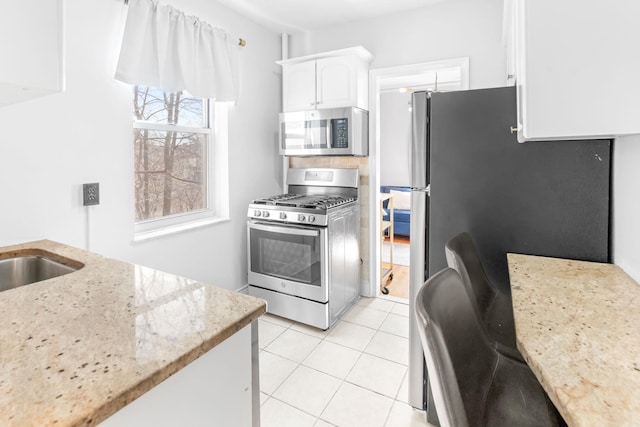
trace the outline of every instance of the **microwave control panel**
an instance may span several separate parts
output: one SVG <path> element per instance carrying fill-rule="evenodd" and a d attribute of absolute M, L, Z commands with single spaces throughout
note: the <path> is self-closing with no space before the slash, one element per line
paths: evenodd
<path fill-rule="evenodd" d="M 331 144 L 332 148 L 349 148 L 348 125 L 348 118 L 339 118 L 331 120 L 332 132 L 332 138 Z"/>

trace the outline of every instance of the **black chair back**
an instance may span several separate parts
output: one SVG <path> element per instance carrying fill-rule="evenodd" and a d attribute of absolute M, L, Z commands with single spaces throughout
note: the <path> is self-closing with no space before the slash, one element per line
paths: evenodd
<path fill-rule="evenodd" d="M 428 376 L 433 376 L 432 386 L 437 413 L 441 422 L 453 426 L 467 427 L 481 416 L 484 404 L 484 398 L 491 383 L 491 375 L 496 362 L 496 355 L 491 349 L 478 322 L 477 317 L 461 278 L 455 270 L 448 268 L 431 277 L 418 293 L 416 303 L 416 311 L 423 348 L 426 356 L 432 360 L 433 368 L 427 359 Z"/>
<path fill-rule="evenodd" d="M 522 357 L 517 348 L 511 296 L 498 291 L 491 283 L 487 276 L 471 236 L 467 232 L 462 232 L 449 240 L 445 246 L 445 252 L 448 265 L 459 273 L 475 308 L 490 339 L 500 352 L 524 364 Z"/>
<path fill-rule="evenodd" d="M 498 292 L 491 284 L 482 265 L 480 258 L 473 241 L 470 235 L 466 232 L 462 232 L 449 240 L 445 246 L 445 252 L 448 266 L 454 269 L 459 273 L 463 280 L 470 285 L 470 290 L 473 294 L 479 310 L 481 314 L 490 306 Z"/>
<path fill-rule="evenodd" d="M 427 366 L 429 379 L 437 414 L 442 427 L 541 427 L 545 426 L 554 427 L 565 425 L 562 419 L 528 366 L 503 355 L 497 351 L 488 338 L 461 277 L 454 269 L 447 268 L 432 276 L 418 292 L 415 304 L 416 319 Z"/>

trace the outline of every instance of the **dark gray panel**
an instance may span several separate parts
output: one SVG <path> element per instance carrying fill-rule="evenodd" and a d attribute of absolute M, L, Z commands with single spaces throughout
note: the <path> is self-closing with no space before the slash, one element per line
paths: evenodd
<path fill-rule="evenodd" d="M 433 94 L 431 104 L 430 154 L 431 186 L 429 237 L 429 277 L 446 266 L 444 247 L 447 240 L 461 231 L 468 231 L 474 239 L 490 280 L 500 289 L 509 290 L 506 252 L 511 252 L 604 262 L 609 261 L 609 204 L 611 145 L 610 140 L 566 141 L 517 143 L 516 135 L 510 133 L 510 127 L 516 125 L 516 98 L 515 87 Z"/>

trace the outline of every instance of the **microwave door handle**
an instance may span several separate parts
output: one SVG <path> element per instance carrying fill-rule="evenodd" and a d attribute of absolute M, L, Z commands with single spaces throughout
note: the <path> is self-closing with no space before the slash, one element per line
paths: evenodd
<path fill-rule="evenodd" d="M 332 140 L 332 121 L 331 119 L 327 119 L 327 124 L 326 126 L 327 130 L 326 135 L 327 139 L 326 144 L 327 148 L 333 148 L 331 144 Z"/>
<path fill-rule="evenodd" d="M 274 226 L 256 223 L 251 223 L 250 228 L 252 228 L 264 231 L 283 234 L 289 234 L 294 235 L 315 237 L 319 235 L 319 230 L 315 229 L 306 229 L 290 227 L 284 227 Z"/>

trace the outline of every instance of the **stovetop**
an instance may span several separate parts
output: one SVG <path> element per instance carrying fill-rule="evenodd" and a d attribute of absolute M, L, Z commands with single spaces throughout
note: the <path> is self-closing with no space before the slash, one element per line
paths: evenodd
<path fill-rule="evenodd" d="M 330 213 L 340 207 L 352 206 L 357 203 L 357 199 L 354 197 L 335 195 L 282 194 L 266 198 L 256 199 L 249 205 L 248 214 L 248 218 L 256 220 L 264 220 L 272 222 L 277 222 L 318 226 L 327 226 Z"/>
<path fill-rule="evenodd" d="M 330 216 L 342 215 L 342 209 L 358 209 L 357 202 L 359 173 L 357 169 L 306 168 L 308 169 L 292 168 L 287 171 L 287 193 L 253 200 L 249 206 L 248 213 L 248 218 L 253 221 L 263 221 L 312 226 L 327 226 Z"/>
<path fill-rule="evenodd" d="M 252 204 L 257 205 L 261 205 L 278 206 L 290 208 L 314 209 L 321 210 L 327 210 L 354 201 L 355 197 L 350 197 L 334 195 L 315 195 L 293 194 L 281 194 L 271 197 L 258 199 L 253 201 Z"/>

